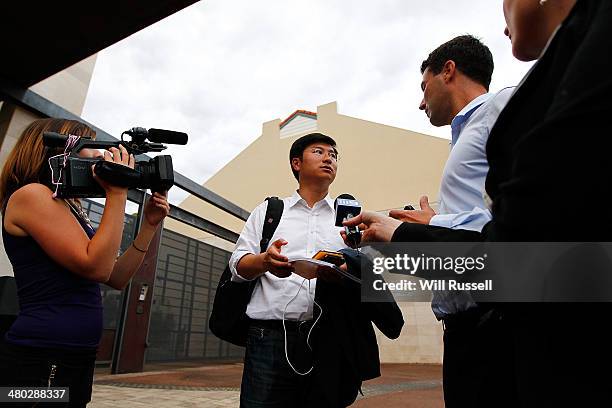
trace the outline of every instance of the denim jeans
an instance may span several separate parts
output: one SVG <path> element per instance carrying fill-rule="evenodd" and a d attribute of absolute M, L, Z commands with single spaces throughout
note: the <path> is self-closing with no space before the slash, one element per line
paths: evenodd
<path fill-rule="evenodd" d="M 249 329 L 247 341 L 244 368 L 241 387 L 240 408 L 296 408 L 306 406 L 309 392 L 310 375 L 300 375 L 295 373 L 288 364 L 285 354 L 284 330 L 257 327 L 257 323 L 252 323 Z M 302 328 L 295 330 L 287 330 L 288 355 L 291 363 L 297 371 L 304 373 L 308 371 L 312 365 L 312 357 L 305 340 L 311 325 L 305 324 Z"/>

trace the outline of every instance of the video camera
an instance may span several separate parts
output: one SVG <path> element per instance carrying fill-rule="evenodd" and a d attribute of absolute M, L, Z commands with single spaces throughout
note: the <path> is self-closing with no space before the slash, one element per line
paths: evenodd
<path fill-rule="evenodd" d="M 74 136 L 60 134 L 53 132 L 43 132 L 43 145 L 50 147 L 66 147 L 65 153 L 50 158 L 49 163 L 51 167 L 53 183 L 58 186 L 57 196 L 63 198 L 96 197 L 105 197 L 105 191 L 93 177 L 91 167 L 94 165 L 96 175 L 111 184 L 123 187 L 149 189 L 156 192 L 168 190 L 174 183 L 174 176 L 171 155 L 161 155 L 147 160 L 135 162 L 135 169 L 98 158 L 84 158 L 77 155 L 83 148 L 106 149 L 123 145 L 129 153 L 136 155 L 151 152 L 161 152 L 167 148 L 162 143 L 185 145 L 189 136 L 185 133 L 159 129 L 147 129 L 140 127 L 135 127 L 122 133 L 120 141 L 98 141 L 87 138 L 74 139 Z M 130 136 L 131 140 L 124 140 L 125 135 Z"/>

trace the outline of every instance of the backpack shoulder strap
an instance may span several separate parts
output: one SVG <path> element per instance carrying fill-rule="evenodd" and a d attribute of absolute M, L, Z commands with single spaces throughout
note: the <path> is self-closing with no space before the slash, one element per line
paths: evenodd
<path fill-rule="evenodd" d="M 265 252 L 267 249 L 270 241 L 280 221 L 284 209 L 284 205 L 283 201 L 277 197 L 267 197 L 268 204 L 266 212 L 260 245 L 261 252 Z"/>

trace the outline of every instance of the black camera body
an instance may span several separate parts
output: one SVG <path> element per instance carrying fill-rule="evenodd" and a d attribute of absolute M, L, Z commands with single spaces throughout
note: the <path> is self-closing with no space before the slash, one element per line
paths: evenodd
<path fill-rule="evenodd" d="M 158 152 L 167 148 L 163 144 L 146 142 L 147 138 L 174 144 L 186 144 L 188 138 L 185 133 L 155 129 L 133 128 L 123 133 L 121 141 L 114 142 L 96 141 L 86 138 L 82 138 L 67 152 L 67 156 L 62 155 L 51 158 L 50 163 L 53 181 L 58 187 L 57 196 L 62 198 L 105 197 L 105 191 L 93 177 L 92 166 L 94 166 L 96 175 L 108 183 L 122 187 L 148 189 L 155 191 L 166 191 L 174 184 L 174 176 L 171 155 L 162 155 L 146 160 L 136 162 L 134 169 L 99 158 L 82 158 L 78 154 L 83 148 L 104 149 L 123 145 L 129 153 L 136 155 L 153 151 Z M 45 132 L 43 138 L 45 146 L 54 147 L 66 146 L 68 136 L 50 132 Z M 125 134 L 132 136 L 130 141 L 123 140 Z"/>
<path fill-rule="evenodd" d="M 96 175 L 111 184 L 123 187 L 147 189 L 154 191 L 166 191 L 174 184 L 174 175 L 171 155 L 164 155 L 153 158 L 147 161 L 137 161 L 133 170 L 126 166 L 114 164 L 99 158 L 84 158 L 72 156 L 68 157 L 62 170 L 63 158 L 53 158 L 50 163 L 53 169 L 53 174 L 62 174 L 57 195 L 61 198 L 102 198 L 106 195 L 105 191 L 93 177 L 92 168 L 95 164 Z"/>

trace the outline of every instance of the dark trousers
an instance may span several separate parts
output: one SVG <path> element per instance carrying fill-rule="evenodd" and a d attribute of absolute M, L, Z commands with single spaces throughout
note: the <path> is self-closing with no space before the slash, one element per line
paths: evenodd
<path fill-rule="evenodd" d="M 66 403 L 34 403 L 12 404 L 16 407 L 55 407 L 78 408 L 85 407 L 91 399 L 92 384 L 95 364 L 95 351 L 64 350 L 18 346 L 6 343 L 3 339 L 0 343 L 0 387 L 68 387 L 70 402 Z"/>
<path fill-rule="evenodd" d="M 249 329 L 241 388 L 240 404 L 241 408 L 290 408 L 307 407 L 308 403 L 311 375 L 302 376 L 295 373 L 288 364 L 285 354 L 284 332 L 280 321 L 252 321 Z M 302 373 L 308 371 L 312 365 L 312 356 L 306 344 L 306 337 L 311 326 L 309 322 L 300 325 L 293 322 L 287 322 L 287 349 L 289 358 L 295 369 Z"/>
<path fill-rule="evenodd" d="M 514 408 L 518 406 L 514 378 L 514 365 L 512 340 L 507 326 L 499 314 L 494 310 L 488 310 L 477 307 L 444 319 L 443 389 L 446 408 L 470 408 L 479 407 Z"/>

